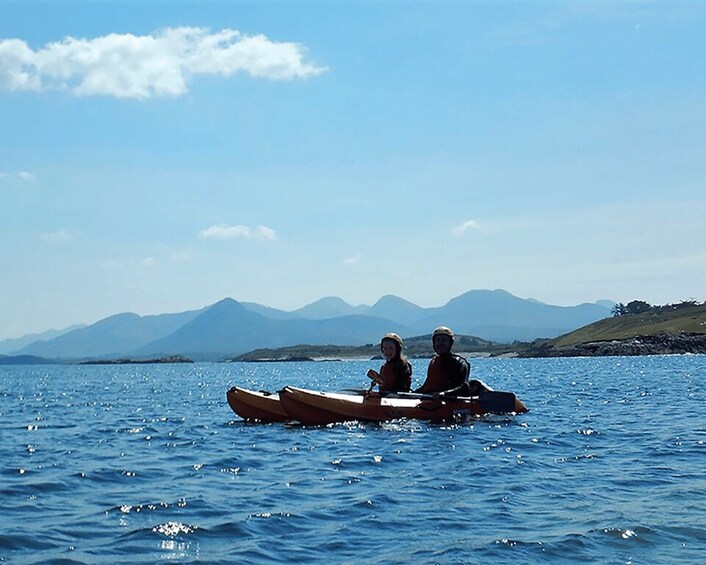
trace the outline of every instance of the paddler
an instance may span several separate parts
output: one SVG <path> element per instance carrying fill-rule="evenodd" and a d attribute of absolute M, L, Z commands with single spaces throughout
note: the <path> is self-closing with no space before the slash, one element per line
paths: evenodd
<path fill-rule="evenodd" d="M 412 367 L 405 355 L 402 352 L 404 346 L 402 338 L 397 333 L 386 333 L 381 339 L 380 346 L 385 362 L 382 366 L 379 374 L 375 376 L 375 380 L 378 381 L 380 392 L 409 392 L 411 388 L 412 371 Z"/>
<path fill-rule="evenodd" d="M 484 390 L 489 390 L 478 380 L 469 381 L 471 367 L 468 361 L 463 357 L 451 352 L 455 337 L 453 332 L 449 327 L 441 326 L 435 329 L 432 335 L 432 345 L 436 354 L 431 360 L 428 367 L 426 379 L 422 386 L 414 392 L 430 394 L 437 398 L 442 398 L 446 396 L 470 396 L 477 395 Z"/>

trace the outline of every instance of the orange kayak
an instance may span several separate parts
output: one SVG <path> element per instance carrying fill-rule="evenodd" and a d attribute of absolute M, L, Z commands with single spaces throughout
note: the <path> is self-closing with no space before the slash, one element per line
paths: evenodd
<path fill-rule="evenodd" d="M 413 393 L 390 393 L 386 394 L 355 392 L 324 392 L 288 386 L 277 393 L 258 392 L 236 387 L 231 388 L 227 394 L 228 403 L 233 411 L 246 420 L 269 422 L 295 421 L 307 425 L 324 425 L 332 423 L 354 420 L 379 422 L 403 418 L 436 421 L 447 421 L 490 413 L 519 413 L 528 411 L 525 405 L 512 393 L 489 390 L 476 397 L 435 399 L 429 395 Z"/>
<path fill-rule="evenodd" d="M 429 395 L 410 393 L 396 393 L 392 395 L 382 395 L 375 393 L 364 395 L 357 395 L 333 392 L 323 392 L 288 386 L 280 391 L 280 402 L 292 418 L 303 424 L 324 424 L 349 420 L 373 421 L 378 422 L 402 418 L 435 421 L 457 420 L 463 417 L 493 413 L 527 412 L 526 406 L 511 393 L 489 391 L 477 397 L 467 398 L 452 398 L 441 400 L 432 399 Z"/>
<path fill-rule="evenodd" d="M 296 395 L 291 387 L 285 387 L 280 393 L 280 402 L 285 411 L 291 416 L 291 419 L 306 425 L 324 425 L 356 419 L 337 413 L 324 406 L 323 403 L 312 403 L 302 402 Z"/>
<path fill-rule="evenodd" d="M 283 422 L 292 419 L 290 415 L 285 411 L 280 402 L 279 394 L 260 391 L 253 391 L 234 386 L 227 393 L 227 400 L 229 405 L 234 412 L 246 420 L 253 420 L 263 422 Z"/>

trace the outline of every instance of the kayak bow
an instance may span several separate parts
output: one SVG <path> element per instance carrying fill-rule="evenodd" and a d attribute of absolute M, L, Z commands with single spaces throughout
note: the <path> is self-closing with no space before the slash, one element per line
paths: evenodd
<path fill-rule="evenodd" d="M 227 393 L 227 400 L 229 405 L 234 412 L 246 420 L 255 420 L 263 422 L 283 422 L 291 419 L 290 415 L 284 410 L 280 402 L 279 394 L 260 391 L 253 391 L 234 386 Z"/>

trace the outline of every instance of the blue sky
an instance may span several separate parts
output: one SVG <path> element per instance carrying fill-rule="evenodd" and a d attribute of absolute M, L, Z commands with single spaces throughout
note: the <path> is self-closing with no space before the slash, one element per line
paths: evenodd
<path fill-rule="evenodd" d="M 46 2 L 0 1 L 0 339 L 97 320 L 126 310 L 143 315 L 198 309 L 227 296 L 291 311 L 325 296 L 338 296 L 352 304 L 371 304 L 390 293 L 426 307 L 439 306 L 469 289 L 502 288 L 518 296 L 565 306 L 604 299 L 626 302 L 637 298 L 656 304 L 706 298 L 706 251 L 703 243 L 706 212 L 706 3 L 629 1 L 253 2 Z"/>

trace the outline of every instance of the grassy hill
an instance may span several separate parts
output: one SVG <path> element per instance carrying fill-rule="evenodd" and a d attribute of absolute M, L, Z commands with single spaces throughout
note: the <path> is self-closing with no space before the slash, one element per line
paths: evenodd
<path fill-rule="evenodd" d="M 673 334 L 685 333 L 698 334 L 706 334 L 706 304 L 684 306 L 676 305 L 670 308 L 664 307 L 638 314 L 618 316 L 604 319 L 549 341 L 556 346 L 568 346 L 586 342 L 627 339 L 637 336 L 650 336 L 662 333 Z"/>
<path fill-rule="evenodd" d="M 650 307 L 643 312 L 612 317 L 588 325 L 571 332 L 550 340 L 536 340 L 522 354 L 528 356 L 577 355 L 619 355 L 681 353 L 706 353 L 706 304 L 689 303 Z"/>

